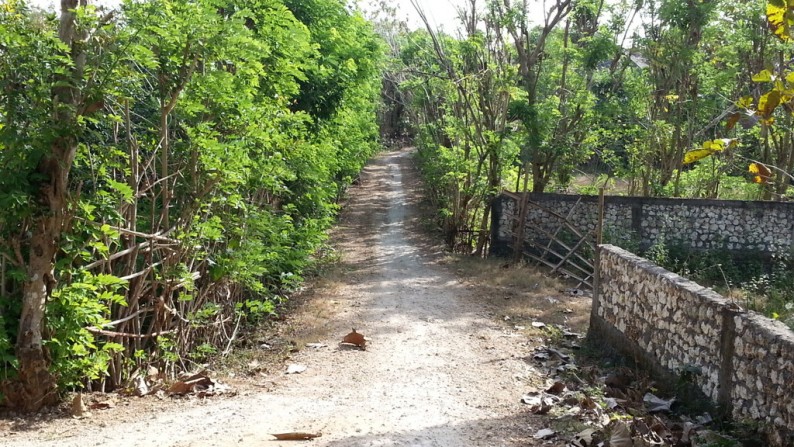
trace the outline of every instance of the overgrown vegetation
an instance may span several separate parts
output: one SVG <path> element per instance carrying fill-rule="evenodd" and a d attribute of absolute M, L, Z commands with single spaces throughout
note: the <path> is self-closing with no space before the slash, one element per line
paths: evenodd
<path fill-rule="evenodd" d="M 238 327 L 272 314 L 287 292 L 298 285 L 335 214 L 337 198 L 378 146 L 376 114 L 383 46 L 370 25 L 342 0 L 190 0 L 126 1 L 115 12 L 96 9 L 85 0 L 66 0 L 60 16 L 30 8 L 23 0 L 1 0 L 0 5 L 0 203 L 0 361 L 5 404 L 29 411 L 55 401 L 62 387 L 99 386 L 107 390 L 123 386 L 133 371 L 154 364 L 171 373 L 224 350 Z"/>
<path fill-rule="evenodd" d="M 746 255 L 741 256 L 728 251 L 695 251 L 682 247 L 674 242 L 661 238 L 644 252 L 644 256 L 659 265 L 703 285 L 712 287 L 723 295 L 739 302 L 744 308 L 758 312 L 768 317 L 779 320 L 794 330 L 794 264 L 791 252 L 778 252 L 770 257 Z"/>
<path fill-rule="evenodd" d="M 518 191 L 564 191 L 576 184 L 584 193 L 596 193 L 601 186 L 615 184 L 612 191 L 628 195 L 776 200 L 789 198 L 794 156 L 791 134 L 792 81 L 786 63 L 792 53 L 787 29 L 792 10 L 782 2 L 757 0 L 747 2 L 662 0 L 639 2 L 627 0 L 558 0 L 540 3 L 496 0 L 468 1 L 460 12 L 460 26 L 456 35 L 432 29 L 409 32 L 390 27 L 393 58 L 390 70 L 392 110 L 402 118 L 392 120 L 416 135 L 422 169 L 440 211 L 439 220 L 449 246 L 481 255 L 487 242 L 491 198 L 503 188 Z M 587 185 L 580 181 L 585 172 L 597 180 Z"/>

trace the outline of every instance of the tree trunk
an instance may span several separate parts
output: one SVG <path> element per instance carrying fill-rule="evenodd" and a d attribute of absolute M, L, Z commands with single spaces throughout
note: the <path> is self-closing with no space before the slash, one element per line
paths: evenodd
<path fill-rule="evenodd" d="M 162 207 L 160 221 L 160 228 L 165 230 L 169 228 L 170 221 L 169 210 L 171 194 L 168 177 L 169 175 L 169 145 L 168 118 L 170 111 L 169 106 L 162 106 L 160 114 L 160 148 L 161 152 L 160 157 L 160 170 L 161 192 Z"/>
<path fill-rule="evenodd" d="M 56 380 L 49 370 L 49 361 L 42 343 L 42 328 L 44 320 L 45 306 L 52 280 L 53 257 L 56 251 L 55 241 L 52 237 L 54 218 L 44 217 L 30 241 L 30 256 L 28 268 L 28 280 L 24 283 L 22 309 L 16 349 L 17 358 L 19 362 L 18 375 L 16 382 L 8 384 L 4 390 L 7 400 L 11 407 L 24 412 L 36 411 L 44 406 L 56 404 L 58 397 Z"/>
<path fill-rule="evenodd" d="M 548 180 L 547 176 L 543 170 L 546 164 L 532 163 L 532 174 L 533 182 L 532 193 L 544 193 Z"/>
<path fill-rule="evenodd" d="M 35 411 L 58 402 L 57 383 L 55 376 L 49 371 L 50 361 L 43 344 L 46 303 L 55 285 L 54 265 L 60 237 L 67 221 L 69 195 L 68 191 L 69 175 L 76 153 L 78 141 L 73 133 L 75 128 L 78 106 L 82 104 L 82 96 L 74 81 L 82 77 L 85 61 L 81 32 L 77 29 L 75 9 L 87 5 L 87 0 L 62 0 L 59 28 L 59 37 L 70 50 L 70 56 L 73 63 L 71 73 L 55 76 L 61 85 L 53 88 L 53 124 L 60 134 L 53 141 L 48 154 L 41 159 L 36 171 L 43 177 L 36 199 L 42 206 L 36 216 L 32 218 L 29 237 L 26 242 L 27 250 L 27 278 L 23 285 L 20 322 L 16 345 L 16 355 L 19 363 L 17 380 L 4 383 L 2 389 L 8 403 L 11 407 L 24 412 Z"/>
<path fill-rule="evenodd" d="M 524 238 L 526 220 L 528 211 L 528 207 L 529 193 L 528 189 L 529 171 L 528 166 L 525 166 L 524 170 L 523 189 L 520 202 L 517 207 L 518 214 L 518 218 L 515 222 L 514 232 L 513 261 L 518 262 L 523 258 Z"/>

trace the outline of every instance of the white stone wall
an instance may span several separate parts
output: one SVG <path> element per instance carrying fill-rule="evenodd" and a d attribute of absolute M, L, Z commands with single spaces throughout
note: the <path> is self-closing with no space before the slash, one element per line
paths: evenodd
<path fill-rule="evenodd" d="M 669 242 L 677 243 L 689 248 L 705 250 L 724 249 L 734 251 L 751 251 L 755 253 L 771 254 L 794 247 L 794 203 L 705 200 L 695 199 L 672 199 L 611 196 L 605 198 L 605 234 L 622 238 L 635 238 L 642 248 L 646 248 L 652 245 L 662 236 Z M 598 198 L 593 196 L 578 196 L 554 194 L 530 194 L 530 200 L 568 219 L 582 232 L 595 230 L 598 214 Z M 509 242 L 517 206 L 515 196 L 504 195 L 496 203 L 497 209 L 494 215 L 493 239 L 496 244 Z M 536 236 L 544 239 L 535 229 L 540 228 L 553 233 L 557 229 L 559 221 L 534 208 L 530 208 L 524 233 L 530 238 Z"/>
<path fill-rule="evenodd" d="M 734 402 L 733 414 L 736 419 L 748 419 L 764 421 L 779 430 L 783 429 L 794 430 L 794 334 L 780 322 L 770 320 L 756 314 L 736 315 L 735 322 L 737 336 L 735 340 L 735 354 L 732 360 L 732 375 L 733 387 L 731 391 L 731 397 Z"/>
<path fill-rule="evenodd" d="M 750 312 L 744 312 L 734 303 L 711 290 L 661 268 L 648 261 L 617 247 L 606 245 L 600 247 L 593 318 L 598 320 L 590 327 L 612 327 L 625 337 L 625 345 L 621 343 L 616 348 L 636 353 L 636 347 L 651 361 L 674 374 L 700 370 L 693 378 L 699 388 L 716 403 L 730 408 L 735 419 L 759 421 L 770 435 L 772 444 L 778 446 L 793 446 L 794 420 L 794 333 L 781 323 Z"/>
<path fill-rule="evenodd" d="M 720 357 L 720 345 L 719 340 L 722 329 L 721 309 L 727 304 L 727 300 L 714 292 L 685 279 L 633 254 L 621 249 L 606 248 L 600 252 L 600 265 L 597 315 L 624 334 L 665 368 L 676 373 L 692 367 L 698 367 L 702 373 L 694 378 L 705 394 L 716 401 L 718 397 Z"/>

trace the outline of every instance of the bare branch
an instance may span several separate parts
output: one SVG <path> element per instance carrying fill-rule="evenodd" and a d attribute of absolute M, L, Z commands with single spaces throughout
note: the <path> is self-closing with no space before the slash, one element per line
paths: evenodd
<path fill-rule="evenodd" d="M 118 332 L 104 330 L 93 326 L 85 328 L 90 332 L 95 334 L 102 335 L 113 338 L 125 338 L 142 339 L 156 337 L 175 333 L 177 330 L 162 331 L 158 332 L 154 332 L 147 334 L 138 334 Z"/>

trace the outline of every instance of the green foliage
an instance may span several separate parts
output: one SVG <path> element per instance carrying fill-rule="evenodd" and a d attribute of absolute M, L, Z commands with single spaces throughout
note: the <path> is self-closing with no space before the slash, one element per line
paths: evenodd
<path fill-rule="evenodd" d="M 108 322 L 109 308 L 112 304 L 127 305 L 123 295 L 126 282 L 109 275 L 94 275 L 87 272 L 78 271 L 70 275 L 70 282 L 54 292 L 47 309 L 47 323 L 52 335 L 45 342 L 52 358 L 52 368 L 58 373 L 60 382 L 66 387 L 79 387 L 84 380 L 98 380 L 104 375 L 112 355 L 122 351 L 124 347 L 116 343 L 97 340 L 89 329 L 102 327 Z"/>
<path fill-rule="evenodd" d="M 744 293 L 745 302 L 748 308 L 759 312 L 771 318 L 781 321 L 794 330 L 794 264 L 791 253 L 779 253 L 774 255 L 771 261 L 772 267 L 766 271 L 757 271 L 750 278 L 738 283 Z"/>
<path fill-rule="evenodd" d="M 67 69 L 69 62 L 62 54 L 65 49 L 57 36 L 52 18 L 33 14 L 23 2 L 9 1 L 0 4 L 0 42 L 2 54 L 0 60 L 0 108 L 0 163 L 3 167 L 3 174 L 0 178 L 0 204 L 4 212 L 0 215 L 0 232 L 5 235 L 17 228 L 37 210 L 30 202 L 41 177 L 35 173 L 35 168 L 48 149 L 47 144 L 52 138 L 54 129 L 49 126 L 49 111 L 53 106 L 50 91 L 53 83 L 50 72 L 41 68 L 51 67 L 52 72 L 61 72 Z"/>
<path fill-rule="evenodd" d="M 644 256 L 656 264 L 661 266 L 668 265 L 670 260 L 668 249 L 664 234 L 660 234 L 651 246 L 645 251 Z"/>
<path fill-rule="evenodd" d="M 65 224 L 57 236 L 58 251 L 53 262 L 53 288 L 47 303 L 44 339 L 52 360 L 51 368 L 64 387 L 75 387 L 105 377 L 109 360 L 121 358 L 128 369 L 155 361 L 175 366 L 184 358 L 200 361 L 226 344 L 235 320 L 255 321 L 274 313 L 286 292 L 297 289 L 316 249 L 322 245 L 338 208 L 336 201 L 378 147 L 376 118 L 383 46 L 369 24 L 340 0 L 245 0 L 231 4 L 222 0 L 125 2 L 115 16 L 104 16 L 91 7 L 77 9 L 76 33 L 84 33 L 85 69 L 74 74 L 68 48 L 59 40 L 57 18 L 32 11 L 18 0 L 0 0 L 0 241 L 0 251 L 6 260 L 7 295 L 0 298 L 0 363 L 9 376 L 16 366 L 13 352 L 29 258 L 28 239 L 34 217 L 49 212 L 35 198 L 44 182 L 37 169 L 59 135 L 74 139 L 77 148 L 68 183 Z M 69 81 L 83 100 L 76 108 L 74 125 L 55 126 L 53 87 Z M 123 383 L 128 370 L 113 369 L 107 379 L 110 387 Z M 121 344 L 108 343 L 98 329 L 142 336 L 113 338 Z M 125 321 L 114 327 L 103 326 L 116 319 Z"/>
<path fill-rule="evenodd" d="M 201 362 L 214 355 L 217 354 L 218 350 L 216 347 L 208 343 L 202 343 L 194 348 L 194 350 L 188 354 L 188 358 L 196 362 Z"/>
<path fill-rule="evenodd" d="M 417 135 L 418 163 L 430 192 L 430 198 L 439 211 L 438 222 L 450 247 L 476 247 L 481 252 L 487 232 L 487 217 L 490 212 L 490 202 L 502 187 L 512 162 L 518 154 L 518 144 L 508 136 L 507 115 L 513 88 L 511 84 L 515 71 L 503 55 L 488 50 L 495 44 L 492 35 L 478 31 L 469 33 L 465 38 L 457 40 L 446 34 L 416 31 L 399 36 L 400 53 L 392 56 L 402 71 L 422 73 L 422 75 L 406 77 L 400 85 L 401 93 L 407 100 L 405 108 Z"/>
<path fill-rule="evenodd" d="M 679 195 L 690 198 L 704 198 L 734 200 L 761 200 L 763 191 L 758 184 L 748 182 L 746 176 L 741 174 L 742 168 L 727 158 L 719 158 L 713 157 L 696 164 L 690 169 L 683 170 L 680 174 L 680 178 L 678 186 Z M 669 196 L 673 195 L 674 185 L 669 185 L 660 191 L 662 195 Z"/>
<path fill-rule="evenodd" d="M 7 379 L 14 374 L 15 369 L 17 365 L 16 359 L 14 355 L 14 347 L 12 341 L 13 328 L 9 327 L 6 318 L 0 317 L 0 379 Z"/>
<path fill-rule="evenodd" d="M 603 230 L 603 243 L 615 245 L 620 247 L 633 253 L 639 253 L 641 246 L 641 237 L 633 231 L 628 232 L 623 229 L 617 229 L 611 225 L 606 225 Z"/>
<path fill-rule="evenodd" d="M 340 0 L 285 0 L 284 5 L 310 30 L 312 43 L 317 49 L 307 70 L 305 80 L 301 80 L 301 90 L 296 99 L 296 109 L 305 111 L 318 120 L 327 120 L 333 117 L 346 97 L 349 89 L 360 84 L 366 84 L 377 69 L 378 59 L 383 50 L 379 41 L 375 38 L 369 25 L 358 15 L 351 17 L 344 2 Z"/>
<path fill-rule="evenodd" d="M 668 240 L 663 235 L 642 254 L 656 264 L 705 286 L 711 286 L 727 296 L 741 301 L 746 308 L 760 313 L 768 317 L 779 320 L 794 329 L 794 271 L 791 254 L 787 252 L 777 253 L 770 259 L 761 255 L 754 255 L 747 254 L 740 256 L 725 250 L 698 251 L 687 248 Z"/>

